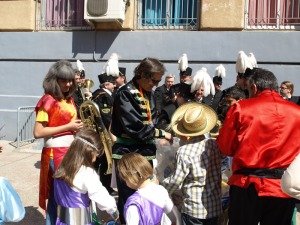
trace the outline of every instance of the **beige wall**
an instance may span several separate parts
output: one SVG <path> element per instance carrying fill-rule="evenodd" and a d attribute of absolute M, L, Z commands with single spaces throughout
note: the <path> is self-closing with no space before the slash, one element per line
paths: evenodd
<path fill-rule="evenodd" d="M 125 16 L 125 20 L 121 23 L 117 21 L 113 22 L 98 22 L 94 23 L 96 30 L 134 30 L 135 28 L 135 1 L 130 1 L 130 6 L 127 8 Z"/>
<path fill-rule="evenodd" d="M 200 15 L 201 15 L 199 27 L 200 30 L 242 30 L 244 27 L 244 1 L 240 0 L 202 0 L 201 3 Z"/>
<path fill-rule="evenodd" d="M 33 31 L 35 28 L 35 10 L 36 2 L 32 0 L 14 1 L 6 1 L 0 0 L 0 30 L 11 31 Z"/>
<path fill-rule="evenodd" d="M 244 27 L 244 1 L 238 0 L 202 0 L 200 8 L 200 17 L 199 30 L 242 30 Z M 0 13 L 1 17 L 0 22 L 0 30 L 13 31 L 35 31 L 35 13 L 36 1 L 32 0 L 17 0 L 19 1 L 12 0 L 8 1 L 0 0 Z M 136 4 L 136 0 L 130 0 L 130 6 L 127 8 L 125 20 L 121 23 L 117 21 L 113 22 L 96 22 L 94 25 L 96 30 L 135 30 L 136 20 L 135 14 Z"/>

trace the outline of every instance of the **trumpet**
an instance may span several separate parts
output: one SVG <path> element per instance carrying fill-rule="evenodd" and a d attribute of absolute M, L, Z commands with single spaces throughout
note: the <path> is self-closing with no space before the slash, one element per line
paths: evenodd
<path fill-rule="evenodd" d="M 81 119 L 84 125 L 84 127 L 88 127 L 93 129 L 95 131 L 100 135 L 101 142 L 103 143 L 105 155 L 107 160 L 108 166 L 107 170 L 105 174 L 111 174 L 112 172 L 112 142 L 110 138 L 109 134 L 106 128 L 103 123 L 100 112 L 98 106 L 95 102 L 92 101 L 87 99 L 81 105 L 79 110 Z"/>
<path fill-rule="evenodd" d="M 78 84 L 83 100 L 86 101 L 84 100 L 89 100 L 91 96 L 86 96 L 86 92 L 91 92 L 90 90 L 92 86 L 93 88 L 94 84 L 93 80 L 87 79 L 86 79 L 84 83 L 80 83 Z"/>

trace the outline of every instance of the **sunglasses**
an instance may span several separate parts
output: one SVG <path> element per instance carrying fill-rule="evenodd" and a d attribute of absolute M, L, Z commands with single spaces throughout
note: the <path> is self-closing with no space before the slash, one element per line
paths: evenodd
<path fill-rule="evenodd" d="M 156 80 L 151 78 L 151 80 L 154 85 L 158 85 L 161 80 Z"/>
<path fill-rule="evenodd" d="M 158 85 L 161 80 L 157 80 L 152 78 L 153 74 L 149 72 L 146 72 L 144 73 L 146 78 L 151 80 L 154 85 Z"/>

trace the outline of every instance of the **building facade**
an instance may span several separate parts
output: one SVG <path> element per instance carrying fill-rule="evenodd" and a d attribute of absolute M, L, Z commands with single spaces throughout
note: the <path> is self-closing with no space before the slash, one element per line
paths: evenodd
<path fill-rule="evenodd" d="M 226 69 L 226 77 L 223 83 L 223 88 L 233 85 L 236 79 L 235 64 L 239 50 L 243 50 L 246 54 L 253 52 L 260 67 L 271 70 L 277 77 L 279 82 L 290 79 L 295 85 L 295 95 L 300 95 L 300 31 L 300 0 L 141 0 L 17 0 L 0 1 L 0 80 L 2 84 L 0 95 L 0 138 L 12 141 L 16 140 L 18 132 L 17 123 L 17 108 L 25 106 L 34 106 L 43 94 L 42 82 L 50 66 L 57 60 L 64 59 L 71 60 L 76 68 L 76 59 L 81 60 L 85 69 L 87 78 L 94 80 L 95 84 L 92 91 L 99 85 L 97 75 L 101 73 L 104 65 L 112 53 L 116 53 L 120 56 L 119 65 L 127 68 L 127 80 L 131 78 L 135 67 L 144 57 L 156 57 L 165 63 L 168 72 L 177 75 L 175 82 L 179 82 L 178 59 L 184 52 L 188 55 L 189 65 L 195 72 L 202 67 L 206 67 L 209 74 L 213 77 L 215 69 L 219 64 L 223 64 Z"/>

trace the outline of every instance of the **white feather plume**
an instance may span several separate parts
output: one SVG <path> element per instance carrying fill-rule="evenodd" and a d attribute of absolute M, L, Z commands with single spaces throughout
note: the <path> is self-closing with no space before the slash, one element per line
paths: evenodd
<path fill-rule="evenodd" d="M 236 72 L 239 73 L 244 73 L 247 68 L 253 69 L 253 67 L 251 63 L 250 62 L 249 58 L 245 53 L 244 51 L 239 51 L 238 56 L 236 63 Z"/>
<path fill-rule="evenodd" d="M 77 60 L 76 65 L 77 65 L 77 69 L 81 72 L 81 71 L 85 70 L 81 61 L 79 60 Z"/>
<path fill-rule="evenodd" d="M 203 67 L 199 70 L 198 70 L 193 78 L 193 80 L 191 86 L 191 93 L 193 93 L 199 89 L 202 85 L 204 88 L 204 97 L 208 96 L 210 94 L 214 95 L 215 93 L 215 88 L 212 80 L 210 76 L 207 72 L 207 69 Z"/>
<path fill-rule="evenodd" d="M 118 54 L 114 53 L 113 52 L 109 59 L 106 63 L 104 67 L 104 71 L 108 76 L 111 75 L 115 77 L 118 77 L 119 75 L 119 71 L 118 62 L 119 58 L 120 58 Z"/>
<path fill-rule="evenodd" d="M 215 75 L 215 76 L 222 77 L 220 78 L 225 78 L 226 76 L 226 71 L 225 67 L 221 64 L 217 67 L 216 66 Z"/>
<path fill-rule="evenodd" d="M 252 52 L 248 54 L 250 55 L 248 57 L 250 62 L 252 66 L 253 67 L 257 67 L 257 61 L 253 53 Z"/>
<path fill-rule="evenodd" d="M 188 66 L 188 61 L 187 54 L 185 53 L 179 58 L 178 62 L 179 66 L 178 64 L 178 69 L 181 71 L 186 71 L 186 70 Z"/>

